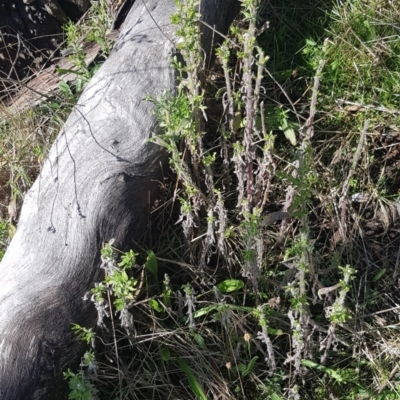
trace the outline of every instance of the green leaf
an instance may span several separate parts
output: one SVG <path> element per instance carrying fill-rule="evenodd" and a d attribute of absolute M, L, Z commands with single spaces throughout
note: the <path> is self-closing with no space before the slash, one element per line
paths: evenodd
<path fill-rule="evenodd" d="M 199 346 L 202 350 L 207 350 L 207 346 L 206 345 L 203 337 L 199 334 L 195 333 L 193 336 L 195 340 Z"/>
<path fill-rule="evenodd" d="M 136 256 L 139 255 L 132 250 L 129 250 L 129 251 L 123 254 L 121 258 L 121 262 L 117 264 L 120 267 L 124 270 L 132 268 L 135 265 L 136 261 Z"/>
<path fill-rule="evenodd" d="M 322 365 L 316 363 L 310 360 L 301 360 L 301 364 L 304 366 L 315 369 L 322 372 L 326 373 L 338 382 L 343 382 L 344 380 L 342 376 L 336 371 L 332 369 L 326 367 Z"/>
<path fill-rule="evenodd" d="M 310 39 L 306 39 L 306 45 L 311 46 L 313 47 L 317 45 L 317 44 L 314 40 Z"/>
<path fill-rule="evenodd" d="M 216 310 L 217 310 L 222 306 L 216 305 L 210 305 L 212 306 L 207 306 L 200 309 L 194 312 L 194 318 L 197 318 L 201 316 L 206 315 L 210 312 Z"/>
<path fill-rule="evenodd" d="M 384 268 L 378 272 L 373 278 L 374 283 L 375 282 L 379 280 L 385 273 L 386 272 L 386 268 Z"/>
<path fill-rule="evenodd" d="M 160 353 L 162 360 L 166 362 L 170 360 L 170 356 L 171 357 L 169 348 L 165 347 L 163 347 L 162 349 L 161 347 Z"/>
<path fill-rule="evenodd" d="M 191 122 L 191 120 L 187 118 L 183 118 L 179 123 L 177 128 L 175 129 L 179 132 L 183 131 L 185 129 L 190 126 Z"/>
<path fill-rule="evenodd" d="M 222 293 L 229 293 L 243 288 L 244 286 L 244 282 L 240 280 L 229 279 L 222 282 L 217 285 L 218 290 Z"/>
<path fill-rule="evenodd" d="M 295 130 L 289 127 L 283 130 L 285 136 L 290 142 L 293 146 L 295 146 L 297 145 L 297 141 L 295 132 Z"/>
<path fill-rule="evenodd" d="M 237 365 L 238 370 L 239 370 L 242 375 L 244 374 L 247 368 L 245 364 L 241 363 Z"/>
<path fill-rule="evenodd" d="M 268 334 L 278 336 L 284 333 L 283 332 L 281 329 L 276 329 L 268 327 L 267 328 Z"/>
<path fill-rule="evenodd" d="M 258 356 L 256 356 L 252 358 L 249 363 L 242 372 L 242 369 L 241 371 L 243 377 L 244 377 L 251 373 L 253 370 L 256 362 L 258 358 Z"/>
<path fill-rule="evenodd" d="M 229 310 L 238 311 L 242 311 L 250 313 L 253 311 L 253 308 L 249 307 L 235 305 L 229 304 L 216 304 L 208 306 L 202 308 L 198 310 L 193 313 L 195 319 L 196 318 L 205 315 L 211 312 L 212 311 L 220 311 Z"/>
<path fill-rule="evenodd" d="M 272 393 L 271 395 L 270 393 L 271 399 L 272 400 L 285 400 L 277 394 L 276 393 Z"/>
<path fill-rule="evenodd" d="M 145 266 L 154 276 L 157 282 L 158 278 L 158 265 L 157 258 L 154 253 L 154 252 L 150 250 L 148 251 L 147 252 L 147 257 L 146 261 Z"/>
<path fill-rule="evenodd" d="M 235 132 L 239 130 L 242 126 L 242 117 L 240 112 L 236 112 L 234 116 L 233 123 L 232 122 L 232 127 Z"/>
<path fill-rule="evenodd" d="M 289 78 L 293 75 L 293 70 L 283 70 L 285 71 L 277 72 L 274 74 L 274 78 L 278 81 L 283 80 L 285 80 Z"/>
<path fill-rule="evenodd" d="M 164 311 L 162 307 L 156 299 L 150 299 L 149 302 L 150 307 L 154 309 L 155 311 L 160 313 Z"/>
<path fill-rule="evenodd" d="M 199 400 L 208 400 L 200 384 L 192 371 L 185 361 L 179 358 L 178 357 L 177 361 L 180 367 L 185 374 L 189 382 L 189 385 L 193 392 Z"/>
<path fill-rule="evenodd" d="M 62 80 L 59 84 L 59 88 L 62 94 L 66 97 L 72 97 L 73 95 L 73 93 L 71 89 L 67 83 L 63 81 Z"/>

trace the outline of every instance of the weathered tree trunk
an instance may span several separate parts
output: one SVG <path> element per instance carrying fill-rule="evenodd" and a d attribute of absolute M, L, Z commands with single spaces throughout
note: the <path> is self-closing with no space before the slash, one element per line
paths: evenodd
<path fill-rule="evenodd" d="M 170 58 L 176 49 L 168 38 L 174 39 L 174 29 L 169 22 L 169 17 L 174 10 L 173 0 L 147 0 L 145 8 L 142 0 L 137 0 L 126 21 L 123 29 L 111 55 L 89 84 L 55 142 L 39 177 L 25 198 L 17 231 L 0 265 L 0 400 L 59 399 L 62 386 L 62 372 L 80 359 L 83 345 L 77 341 L 71 330 L 71 323 L 77 323 L 86 327 L 94 325 L 96 317 L 94 309 L 81 298 L 102 278 L 99 255 L 102 244 L 113 238 L 117 247 L 125 249 L 132 239 L 139 240 L 145 231 L 150 207 L 158 188 L 157 181 L 161 174 L 161 165 L 166 163 L 168 157 L 161 148 L 147 142 L 148 137 L 157 132 L 157 122 L 152 113 L 152 105 L 142 99 L 147 95 L 158 96 L 165 90 L 174 92 L 175 76 L 170 64 Z M 238 8 L 236 0 L 202 0 L 204 19 L 208 24 L 225 33 Z"/>

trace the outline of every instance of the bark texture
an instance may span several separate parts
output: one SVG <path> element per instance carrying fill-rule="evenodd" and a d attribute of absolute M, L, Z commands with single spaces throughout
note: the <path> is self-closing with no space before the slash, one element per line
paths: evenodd
<path fill-rule="evenodd" d="M 173 0 L 147 0 L 145 8 L 142 0 L 137 0 L 129 14 L 112 53 L 85 90 L 55 142 L 39 177 L 25 198 L 17 231 L 0 265 L 0 400 L 61 399 L 63 387 L 62 372 L 78 361 L 83 349 L 70 330 L 72 322 L 87 327 L 93 326 L 96 319 L 95 309 L 82 299 L 86 292 L 102 279 L 99 255 L 102 243 L 114 238 L 116 247 L 125 248 L 133 238 L 139 241 L 145 231 L 151 203 L 156 194 L 163 164 L 167 163 L 167 157 L 162 148 L 147 142 L 147 138 L 157 132 L 157 123 L 152 113 L 152 104 L 143 101 L 144 95 L 158 96 L 165 90 L 173 92 L 175 87 L 175 75 L 170 66 L 170 58 L 175 51 L 174 44 L 166 37 L 174 39 L 174 29 L 169 22 L 169 17 L 174 10 Z M 225 33 L 233 17 L 232 6 L 236 7 L 236 0 L 202 0 L 205 21 Z"/>

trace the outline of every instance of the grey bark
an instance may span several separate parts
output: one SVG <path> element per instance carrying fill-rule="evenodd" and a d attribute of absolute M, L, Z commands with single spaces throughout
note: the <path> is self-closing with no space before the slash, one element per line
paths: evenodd
<path fill-rule="evenodd" d="M 148 137 L 156 133 L 158 128 L 150 103 L 142 100 L 147 95 L 158 96 L 165 90 L 173 92 L 175 87 L 175 75 L 169 63 L 176 49 L 168 38 L 174 39 L 174 29 L 169 22 L 169 17 L 174 10 L 173 0 L 147 0 L 145 8 L 142 0 L 138 0 L 129 14 L 113 52 L 88 85 L 55 142 L 40 175 L 25 198 L 17 231 L 0 265 L 0 400 L 60 399 L 63 387 L 62 372 L 78 361 L 82 353 L 82 344 L 76 340 L 71 330 L 72 322 L 87 327 L 95 325 L 96 313 L 91 305 L 81 298 L 102 278 L 99 255 L 103 243 L 115 238 L 114 246 L 125 249 L 132 239 L 140 240 L 146 229 L 151 204 L 156 195 L 163 165 L 167 164 L 167 156 L 163 149 L 147 141 Z M 203 19 L 225 33 L 234 15 L 232 7 L 237 7 L 236 0 L 203 0 Z"/>

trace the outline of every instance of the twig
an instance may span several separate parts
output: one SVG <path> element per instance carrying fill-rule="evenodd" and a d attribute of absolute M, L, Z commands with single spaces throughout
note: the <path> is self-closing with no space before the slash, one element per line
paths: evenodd
<path fill-rule="evenodd" d="M 316 110 L 317 98 L 320 81 L 321 74 L 326 62 L 326 58 L 324 57 L 320 60 L 314 79 L 314 83 L 312 91 L 311 101 L 310 108 L 310 113 L 309 117 L 306 122 L 304 127 L 306 128 L 306 135 L 305 137 L 308 142 L 313 136 L 314 131 L 313 127 Z M 324 55 L 326 53 L 328 43 L 328 39 L 325 39 L 322 50 Z"/>
<path fill-rule="evenodd" d="M 15 70 L 15 66 L 17 62 L 19 55 L 20 57 L 21 43 L 21 38 L 19 33 L 17 33 L 18 44 L 18 48 L 15 57 L 14 55 L 14 59 L 8 75 L 7 78 L 10 79 L 12 74 L 12 71 Z M 15 72 L 18 77 L 17 71 L 15 71 Z"/>
<path fill-rule="evenodd" d="M 397 253 L 397 254 L 395 267 L 393 275 L 393 279 L 395 279 L 397 278 L 399 273 L 400 257 L 400 246 Z"/>
<path fill-rule="evenodd" d="M 175 48 L 175 44 L 167 34 L 163 31 L 159 25 L 155 20 L 147 6 L 144 0 L 142 0 L 143 4 L 147 11 L 150 17 L 160 31 Z"/>
<path fill-rule="evenodd" d="M 396 115 L 400 114 L 400 111 L 398 110 L 393 109 L 389 109 L 383 106 L 376 106 L 369 104 L 363 104 L 355 102 L 347 101 L 343 99 L 337 99 L 336 103 L 339 106 L 343 105 L 343 104 L 351 106 L 357 106 L 361 110 L 365 109 L 370 110 L 374 110 L 387 113 Z"/>
<path fill-rule="evenodd" d="M 370 121 L 366 120 L 362 131 L 360 137 L 356 152 L 353 159 L 353 162 L 347 177 L 343 185 L 341 198 L 339 200 L 339 208 L 341 211 L 341 223 L 340 230 L 343 241 L 345 238 L 347 229 L 346 228 L 346 221 L 347 199 L 350 181 L 354 173 L 360 158 L 362 149 L 364 145 L 365 141 L 366 134 L 368 130 Z"/>
<path fill-rule="evenodd" d="M 42 96 L 50 100 L 52 99 L 52 97 L 36 90 L 31 87 L 28 85 L 20 81 L 18 81 L 14 79 L 6 78 L 2 77 L 1 79 L 0 77 L 0 81 L 3 81 L 18 84 L 16 85 L 20 85 L 30 90 L 36 94 L 40 96 Z"/>
<path fill-rule="evenodd" d="M 228 111 L 227 114 L 227 118 L 231 134 L 234 134 L 233 124 L 234 116 L 234 103 L 229 72 L 228 61 L 226 57 L 221 57 L 226 87 L 227 103 L 227 107 Z"/>
<path fill-rule="evenodd" d="M 247 207 L 249 211 L 253 208 L 254 190 L 253 164 L 255 156 L 255 148 L 253 140 L 254 122 L 256 109 L 254 109 L 254 104 L 257 105 L 254 99 L 252 67 L 254 59 L 253 54 L 254 44 L 252 38 L 254 38 L 256 29 L 254 21 L 250 20 L 248 31 L 244 39 L 244 52 L 245 56 L 243 58 L 243 83 L 244 89 L 246 122 L 245 122 L 243 143 L 245 156 L 246 172 L 246 183 Z M 253 5 L 252 13 L 254 14 L 254 7 Z"/>
<path fill-rule="evenodd" d="M 322 57 L 320 61 L 314 77 L 314 82 L 310 106 L 310 112 L 309 117 L 305 123 L 306 133 L 301 144 L 299 154 L 299 164 L 298 169 L 300 175 L 307 166 L 306 155 L 311 146 L 310 142 L 313 135 L 313 129 L 314 119 L 316 114 L 317 98 L 321 74 L 326 62 L 325 57 Z M 313 281 L 313 287 L 312 289 L 315 303 L 317 300 L 316 287 L 320 288 L 322 287 L 319 281 L 314 267 L 312 253 L 308 248 L 304 248 L 300 263 L 307 265 L 310 274 Z M 301 202 L 301 226 L 302 224 L 301 240 L 305 243 L 309 243 L 309 231 L 307 206 L 306 202 Z M 301 267 L 299 270 L 299 276 L 300 294 L 305 295 L 305 271 Z M 323 54 L 325 55 L 328 43 L 328 40 L 326 39 L 323 46 Z"/>
<path fill-rule="evenodd" d="M 120 364 L 119 356 L 118 351 L 118 346 L 117 342 L 115 326 L 113 316 L 112 308 L 112 304 L 110 296 L 110 290 L 111 289 L 107 288 L 107 297 L 109 305 L 110 311 L 110 317 L 112 326 L 113 336 L 114 345 L 115 349 L 115 353 L 117 364 L 118 375 L 120 387 L 122 387 L 122 380 Z"/>
<path fill-rule="evenodd" d="M 204 25 L 210 29 L 215 33 L 216 33 L 227 41 L 232 45 L 235 47 L 240 48 L 240 46 L 231 39 L 225 35 L 215 29 L 215 27 L 213 27 L 204 21 L 202 20 L 199 22 L 203 25 Z"/>

